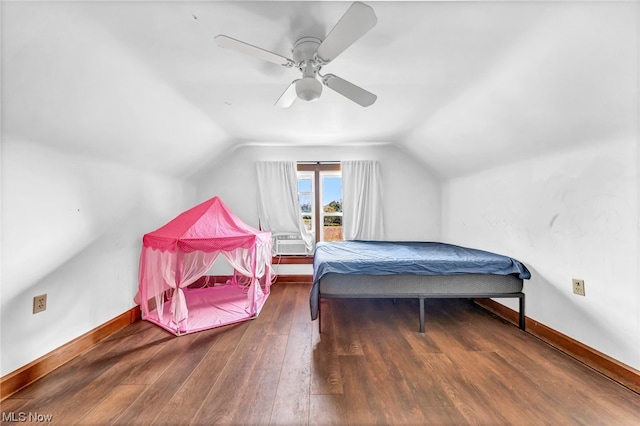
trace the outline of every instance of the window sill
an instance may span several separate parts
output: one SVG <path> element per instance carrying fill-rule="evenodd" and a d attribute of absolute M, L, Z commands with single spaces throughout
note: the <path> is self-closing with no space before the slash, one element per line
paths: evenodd
<path fill-rule="evenodd" d="M 272 257 L 272 264 L 276 265 L 281 264 L 279 265 L 286 264 L 313 264 L 313 259 L 314 259 L 313 255 L 283 255 L 277 256 Z"/>

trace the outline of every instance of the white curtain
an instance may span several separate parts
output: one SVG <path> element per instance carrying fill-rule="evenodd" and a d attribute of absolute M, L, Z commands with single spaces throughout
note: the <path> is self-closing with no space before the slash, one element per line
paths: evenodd
<path fill-rule="evenodd" d="M 345 240 L 384 240 L 382 191 L 378 161 L 374 161 L 341 161 L 343 193 L 343 231 Z"/>
<path fill-rule="evenodd" d="M 261 229 L 270 231 L 274 234 L 283 233 L 292 233 L 299 234 L 304 241 L 308 251 L 313 249 L 313 238 L 304 225 L 299 207 L 296 163 L 291 161 L 265 161 L 257 163 L 258 193 L 258 210 Z"/>

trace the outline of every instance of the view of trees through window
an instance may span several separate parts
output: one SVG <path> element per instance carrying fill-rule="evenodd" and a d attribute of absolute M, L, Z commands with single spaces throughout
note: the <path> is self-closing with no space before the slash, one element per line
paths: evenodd
<path fill-rule="evenodd" d="M 322 217 L 323 231 L 321 237 L 321 241 L 338 241 L 343 240 L 342 223 L 342 176 L 336 174 L 324 175 L 321 173 L 322 190 L 321 197 L 323 206 L 322 209 Z"/>
<path fill-rule="evenodd" d="M 315 237 L 316 241 L 338 241 L 343 240 L 342 221 L 342 178 L 339 170 L 324 171 L 320 170 L 308 170 L 298 172 L 298 193 L 300 209 L 305 226 Z M 318 227 L 320 228 L 320 236 L 315 232 Z M 322 208 L 316 208 L 316 204 L 320 204 Z"/>

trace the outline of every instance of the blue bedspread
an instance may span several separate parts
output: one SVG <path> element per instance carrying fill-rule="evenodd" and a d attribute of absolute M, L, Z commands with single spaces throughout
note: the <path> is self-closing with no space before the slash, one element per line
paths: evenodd
<path fill-rule="evenodd" d="M 514 274 L 523 279 L 528 279 L 532 276 L 525 266 L 519 261 L 509 257 L 485 251 L 436 242 L 398 242 L 376 241 L 341 241 L 328 243 L 322 242 L 317 244 L 314 257 L 314 279 L 310 297 L 312 319 L 316 319 L 317 313 L 319 282 L 323 275 L 330 273 L 347 274 L 382 275 L 402 274 L 421 275 L 483 274 L 506 275 Z"/>

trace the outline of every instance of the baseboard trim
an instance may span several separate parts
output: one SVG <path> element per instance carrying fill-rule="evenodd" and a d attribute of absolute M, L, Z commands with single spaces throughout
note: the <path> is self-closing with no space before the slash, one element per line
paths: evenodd
<path fill-rule="evenodd" d="M 4 400 L 19 390 L 43 377 L 62 365 L 68 362 L 108 336 L 136 321 L 140 319 L 141 315 L 139 306 L 136 306 L 111 320 L 82 335 L 47 354 L 46 354 L 23 367 L 13 372 L 8 374 L 0 379 L 0 401 Z"/>
<path fill-rule="evenodd" d="M 640 371 L 618 361 L 578 341 L 555 330 L 530 318 L 526 317 L 526 331 L 536 337 L 577 360 L 635 392 L 640 394 Z M 498 316 L 516 325 L 518 321 L 518 312 L 491 299 L 475 299 L 476 304 Z"/>
<path fill-rule="evenodd" d="M 285 284 L 290 283 L 298 283 L 311 284 L 313 281 L 313 276 L 308 274 L 303 274 L 299 275 L 277 275 L 275 283 L 281 283 Z"/>

